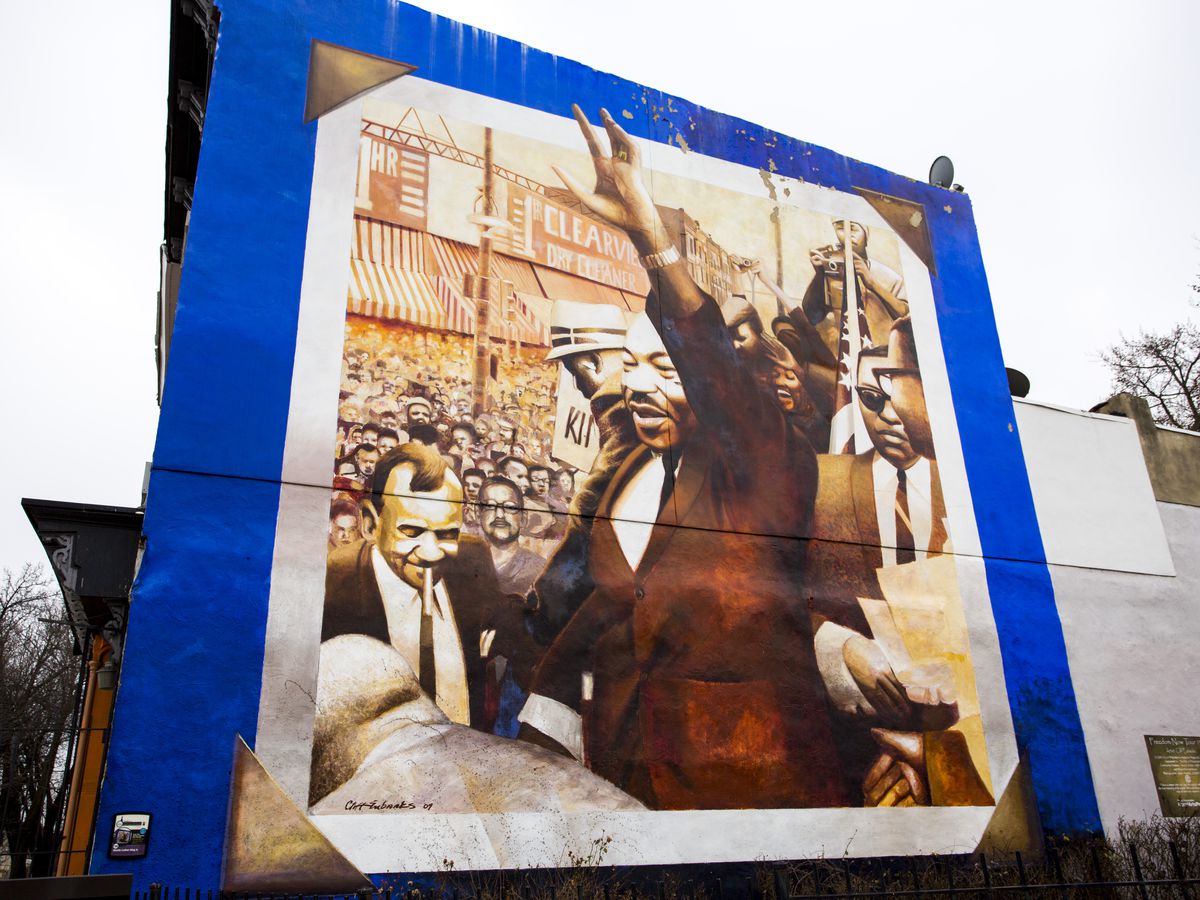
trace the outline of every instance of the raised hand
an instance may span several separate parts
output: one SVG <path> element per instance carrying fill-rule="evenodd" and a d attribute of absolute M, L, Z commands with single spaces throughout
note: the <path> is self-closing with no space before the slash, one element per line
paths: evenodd
<path fill-rule="evenodd" d="M 582 132 L 592 158 L 596 179 L 594 189 L 589 189 L 576 178 L 556 166 L 552 167 L 562 182 L 581 204 L 598 218 L 626 232 L 643 256 L 671 247 L 671 240 L 642 177 L 640 153 L 637 145 L 604 108 L 600 110 L 600 117 L 608 137 L 611 153 L 606 153 L 586 117 L 578 105 L 572 105 L 573 112 Z"/>

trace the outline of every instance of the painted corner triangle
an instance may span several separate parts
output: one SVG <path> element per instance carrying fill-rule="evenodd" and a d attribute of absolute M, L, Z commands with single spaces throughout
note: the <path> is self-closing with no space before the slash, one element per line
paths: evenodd
<path fill-rule="evenodd" d="M 855 192 L 865 198 L 916 254 L 936 277 L 937 271 L 924 206 L 915 202 L 856 187 Z"/>
<path fill-rule="evenodd" d="M 311 43 L 304 122 L 309 123 L 346 102 L 380 85 L 415 71 L 415 66 L 314 39 Z"/>
<path fill-rule="evenodd" d="M 352 893 L 372 883 L 311 823 L 306 815 L 285 793 L 239 735 L 235 743 L 223 865 L 222 892 Z"/>

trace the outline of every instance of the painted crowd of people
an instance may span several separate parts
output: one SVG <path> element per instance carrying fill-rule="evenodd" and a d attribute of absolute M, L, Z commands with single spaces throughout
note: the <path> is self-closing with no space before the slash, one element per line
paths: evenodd
<path fill-rule="evenodd" d="M 472 340 L 464 336 L 421 330 L 405 324 L 383 324 L 370 320 L 353 320 L 348 326 L 344 354 L 329 533 L 329 551 L 372 537 L 373 520 L 361 514 L 361 493 L 370 486 L 379 459 L 409 441 L 433 448 L 449 466 L 464 488 L 463 532 L 489 540 L 504 589 L 514 593 L 527 591 L 565 530 L 565 515 L 575 491 L 577 470 L 554 460 L 551 454 L 554 417 L 552 383 L 555 367 L 544 362 L 544 348 L 524 349 L 524 362 L 497 352 L 497 377 L 492 380 L 488 405 L 478 417 L 473 415 Z"/>
<path fill-rule="evenodd" d="M 614 307 L 562 300 L 554 303 L 550 351 L 497 351 L 492 393 L 479 411 L 472 395 L 471 339 L 352 321 L 346 339 L 322 641 L 370 638 L 451 726 L 576 761 L 582 780 L 596 778 L 650 809 L 780 808 L 992 803 L 989 790 L 958 731 L 958 688 L 944 672 L 898 672 L 865 617 L 859 598 L 883 598 L 880 570 L 936 557 L 951 546 L 903 279 L 869 255 L 869 229 L 845 218 L 832 221 L 840 243 L 809 251 L 814 285 L 796 300 L 768 281 L 752 259 L 739 262 L 742 288 L 720 305 L 692 280 L 643 183 L 637 144 L 602 110 L 611 153 L 576 110 L 598 176 L 592 189 L 563 173 L 567 187 L 594 217 L 627 232 L 653 284 L 645 309 L 630 320 Z M 553 462 L 553 390 L 561 365 L 590 404 L 601 446 L 590 472 L 576 472 Z M 312 804 L 365 774 L 364 764 L 333 764 L 336 728 L 314 746 Z M 766 323 L 743 289 L 754 278 L 776 297 L 780 315 Z M 363 721 L 379 714 L 378 704 L 339 697 L 339 709 L 358 709 Z M 342 689 L 322 682 L 323 698 Z"/>

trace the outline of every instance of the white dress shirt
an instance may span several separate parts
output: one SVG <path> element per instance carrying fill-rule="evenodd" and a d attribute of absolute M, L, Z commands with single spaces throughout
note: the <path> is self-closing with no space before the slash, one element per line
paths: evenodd
<path fill-rule="evenodd" d="M 435 702 L 451 721 L 465 725 L 470 725 L 469 700 L 465 659 L 461 640 L 444 580 L 440 580 L 434 585 L 433 633 L 437 696 Z M 396 575 L 376 548 L 372 548 L 372 564 L 385 611 L 391 644 L 410 665 L 419 679 L 420 658 L 421 592 Z"/>
<path fill-rule="evenodd" d="M 876 453 L 872 465 L 873 488 L 883 567 L 897 565 L 896 544 L 896 505 L 898 489 L 897 469 L 883 456 Z M 915 559 L 922 560 L 927 557 L 933 529 L 933 507 L 930 463 L 925 457 L 918 457 L 918 461 L 905 471 L 909 517 L 915 552 Z"/>
<path fill-rule="evenodd" d="M 661 453 L 652 451 L 644 465 L 629 478 L 614 501 L 611 523 L 619 545 L 631 569 L 636 570 L 647 548 L 656 521 L 660 511 L 660 503 L 666 472 Z M 681 460 L 677 460 L 675 470 L 677 477 Z"/>

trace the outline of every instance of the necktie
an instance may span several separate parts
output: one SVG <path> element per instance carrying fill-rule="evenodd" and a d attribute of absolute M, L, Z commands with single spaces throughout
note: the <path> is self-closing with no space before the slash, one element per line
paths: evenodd
<path fill-rule="evenodd" d="M 660 455 L 660 460 L 664 468 L 664 478 L 659 501 L 659 514 L 661 517 L 662 512 L 673 492 L 675 484 L 675 459 L 670 450 Z"/>
<path fill-rule="evenodd" d="M 419 683 L 421 688 L 432 702 L 437 703 L 436 682 L 436 669 L 434 653 L 432 608 L 433 604 L 433 591 L 432 570 L 426 570 L 421 600 L 421 614 L 419 640 Z"/>
<path fill-rule="evenodd" d="M 896 564 L 904 564 L 915 560 L 915 544 L 911 528 L 907 492 L 907 480 L 905 471 L 898 469 L 897 474 L 898 481 L 896 499 Z"/>

